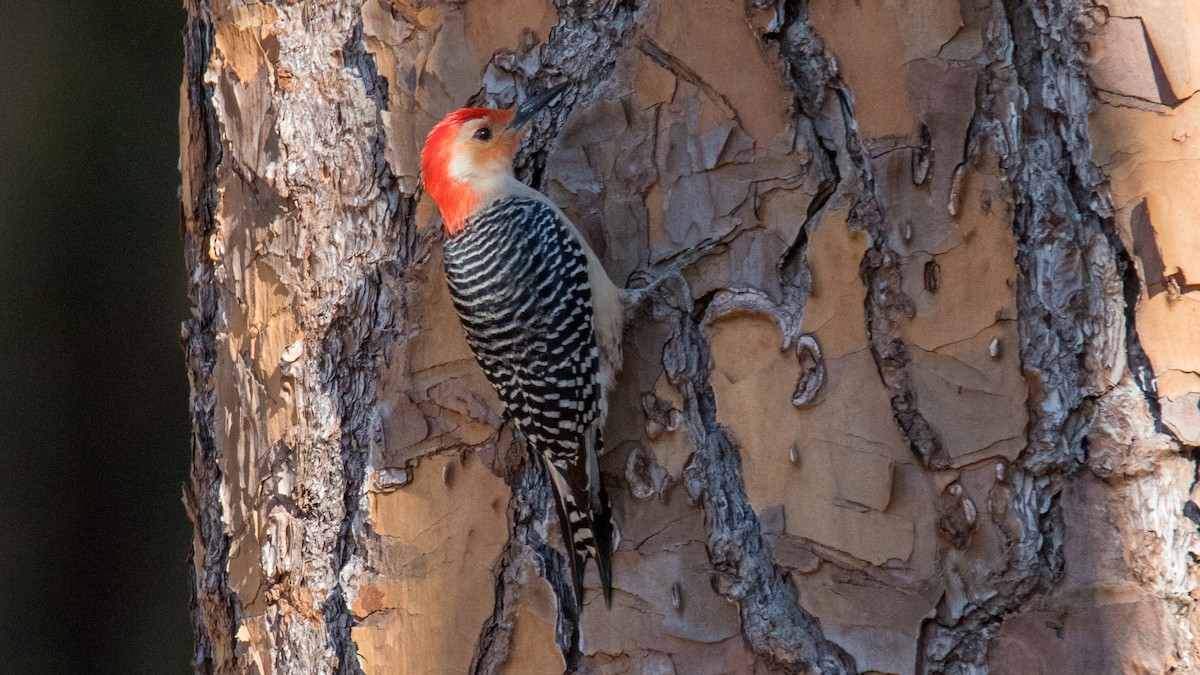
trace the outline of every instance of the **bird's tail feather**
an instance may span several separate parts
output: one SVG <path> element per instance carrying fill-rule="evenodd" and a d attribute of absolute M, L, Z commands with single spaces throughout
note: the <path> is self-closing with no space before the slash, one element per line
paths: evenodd
<path fill-rule="evenodd" d="M 590 493 L 593 531 L 596 539 L 596 559 L 601 585 L 607 608 L 611 609 L 612 595 L 612 557 L 616 542 L 611 505 L 599 471 L 598 458 L 602 452 L 603 445 L 601 429 L 597 425 L 594 429 L 591 446 L 586 453 L 591 488 Z"/>
<path fill-rule="evenodd" d="M 556 507 L 569 559 L 577 601 L 582 607 L 583 599 L 583 581 L 587 560 L 591 558 L 596 560 L 606 606 L 611 607 L 612 587 L 611 563 L 614 544 L 614 529 L 611 506 L 596 465 L 596 453 L 590 447 L 588 451 L 568 458 L 543 451 L 541 455 L 550 474 L 556 495 Z M 598 431 L 595 449 L 599 449 Z"/>

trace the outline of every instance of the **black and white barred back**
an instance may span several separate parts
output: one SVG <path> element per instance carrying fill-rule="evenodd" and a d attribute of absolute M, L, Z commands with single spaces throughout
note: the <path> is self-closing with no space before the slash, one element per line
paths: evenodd
<path fill-rule="evenodd" d="M 593 309 L 586 254 L 568 226 L 551 206 L 533 198 L 501 198 L 467 218 L 463 231 L 445 242 L 445 269 L 450 292 L 471 349 L 530 449 L 543 459 L 555 486 L 559 519 L 570 558 L 577 600 L 582 604 L 582 583 L 586 559 L 596 558 L 606 602 L 611 604 L 611 562 L 613 531 L 609 503 L 595 462 L 602 445 L 598 420 L 601 405 L 600 356 L 593 330 Z"/>

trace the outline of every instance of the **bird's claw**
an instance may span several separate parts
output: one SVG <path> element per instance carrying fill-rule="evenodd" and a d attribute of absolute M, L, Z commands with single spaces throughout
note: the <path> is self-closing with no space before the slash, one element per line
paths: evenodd
<path fill-rule="evenodd" d="M 668 267 L 668 270 L 673 270 L 677 273 L 681 273 L 685 269 L 714 251 L 723 244 L 722 240 L 709 238 L 702 241 L 697 245 L 679 253 Z"/>

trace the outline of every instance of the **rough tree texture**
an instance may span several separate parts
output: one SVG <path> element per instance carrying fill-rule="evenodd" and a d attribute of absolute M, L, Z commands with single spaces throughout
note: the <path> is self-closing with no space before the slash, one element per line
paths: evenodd
<path fill-rule="evenodd" d="M 184 499 L 192 519 L 196 671 L 206 673 L 770 673 L 1184 673 L 1198 669 L 1196 453 L 1200 438 L 1200 106 L 1200 6 L 1188 0 L 300 0 L 189 0 L 181 121 L 183 232 L 195 314 L 183 330 L 193 389 L 194 467 Z M 679 284 L 669 285 L 630 329 L 602 465 L 624 535 L 614 559 L 615 605 L 605 612 L 592 571 L 584 609 L 573 606 L 547 479 L 502 428 L 498 404 L 463 340 L 441 275 L 440 227 L 419 183 L 419 147 L 436 119 L 467 102 L 503 106 L 565 79 L 578 85 L 538 122 L 519 159 L 519 174 L 546 192 L 578 223 L 618 283 L 633 283 L 680 251 L 711 239 L 723 244 L 688 271 L 691 312 Z"/>

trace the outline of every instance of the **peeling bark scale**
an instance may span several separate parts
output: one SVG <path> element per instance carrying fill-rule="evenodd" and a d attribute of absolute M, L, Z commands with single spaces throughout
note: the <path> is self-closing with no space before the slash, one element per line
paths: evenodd
<path fill-rule="evenodd" d="M 193 314 L 182 330 L 192 389 L 193 467 L 183 500 L 194 527 L 191 566 L 197 673 L 1185 673 L 1200 670 L 1197 475 L 1200 415 L 1200 190 L 1200 5 L 1182 0 L 236 0 L 188 0 L 181 110 L 182 228 Z M 545 476 L 503 427 L 498 403 L 465 344 L 441 274 L 440 230 L 418 180 L 419 148 L 434 121 L 467 103 L 502 107 L 564 79 L 576 84 L 533 129 L 518 160 L 518 174 L 548 194 L 580 227 L 617 281 L 627 283 L 705 239 L 723 244 L 687 271 L 687 286 L 663 290 L 630 328 L 601 463 L 624 537 L 614 557 L 614 608 L 606 612 L 591 576 L 582 607 L 575 605 Z"/>

